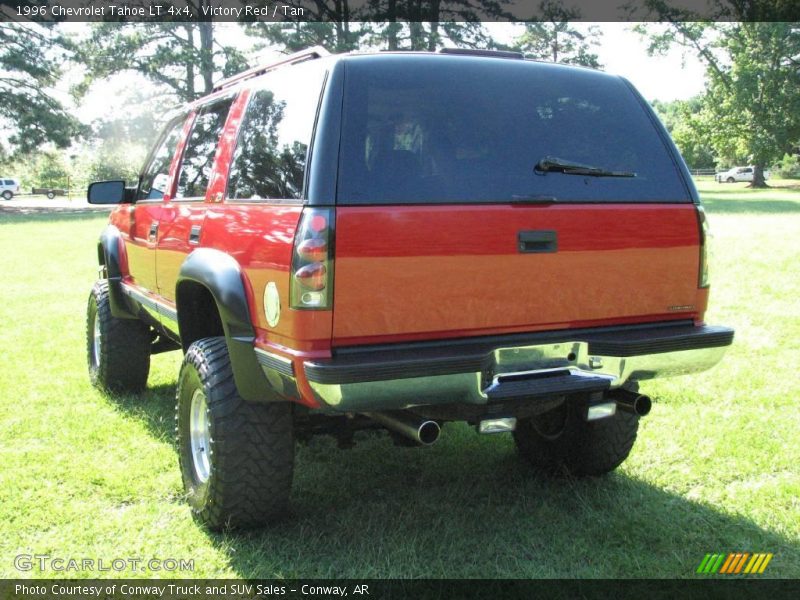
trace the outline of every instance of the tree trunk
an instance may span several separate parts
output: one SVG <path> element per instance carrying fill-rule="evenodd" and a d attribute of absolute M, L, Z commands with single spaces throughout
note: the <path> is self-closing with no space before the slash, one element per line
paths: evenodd
<path fill-rule="evenodd" d="M 753 172 L 753 180 L 749 187 L 754 188 L 765 188 L 769 187 L 766 183 L 764 176 L 764 165 L 754 165 Z"/>
<path fill-rule="evenodd" d="M 194 63 L 191 59 L 186 62 L 186 86 L 184 92 L 184 101 L 192 101 L 196 99 L 195 92 L 195 76 Z M 185 26 L 187 33 L 187 45 L 193 52 L 194 48 L 194 23 L 186 23 Z"/>
<path fill-rule="evenodd" d="M 439 28 L 440 6 L 439 0 L 432 0 L 430 7 L 430 12 L 428 20 L 430 21 L 430 32 L 427 51 L 435 52 L 439 45 Z"/>
<path fill-rule="evenodd" d="M 411 50 L 417 51 L 426 49 L 427 41 L 425 38 L 425 31 L 422 23 L 417 21 L 409 22 L 410 36 Z"/>
<path fill-rule="evenodd" d="M 205 94 L 211 93 L 213 86 L 214 67 L 213 58 L 213 22 L 201 22 L 198 24 L 200 33 L 200 69 L 203 80 Z"/>
<path fill-rule="evenodd" d="M 385 32 L 387 39 L 387 49 L 391 51 L 396 51 L 398 48 L 398 33 L 401 26 L 397 22 L 397 11 L 396 0 L 388 0 L 387 11 L 387 15 L 386 15 L 388 23 Z"/>

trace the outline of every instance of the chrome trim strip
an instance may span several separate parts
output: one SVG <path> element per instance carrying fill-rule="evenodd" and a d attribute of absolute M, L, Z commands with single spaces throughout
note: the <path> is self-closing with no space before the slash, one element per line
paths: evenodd
<path fill-rule="evenodd" d="M 155 313 L 168 319 L 177 325 L 178 321 L 177 316 L 177 311 L 171 307 L 145 295 L 144 293 L 123 282 L 120 287 L 124 293 L 145 308 L 155 312 Z"/>
<path fill-rule="evenodd" d="M 294 368 L 292 361 L 284 357 L 271 353 L 260 348 L 256 347 L 255 349 L 257 360 L 262 366 L 270 368 L 284 375 L 291 377 L 295 377 Z"/>
<path fill-rule="evenodd" d="M 318 401 L 338 411 L 363 411 L 410 408 L 416 406 L 456 403 L 486 404 L 490 401 L 486 391 L 493 385 L 511 376 L 533 376 L 555 371 L 568 371 L 574 374 L 608 378 L 610 390 L 616 389 L 629 382 L 701 372 L 715 366 L 726 352 L 727 346 L 694 349 L 626 357 L 590 355 L 588 342 L 570 342 L 522 347 L 500 348 L 492 352 L 488 372 L 483 371 L 342 384 L 327 384 L 308 381 Z"/>

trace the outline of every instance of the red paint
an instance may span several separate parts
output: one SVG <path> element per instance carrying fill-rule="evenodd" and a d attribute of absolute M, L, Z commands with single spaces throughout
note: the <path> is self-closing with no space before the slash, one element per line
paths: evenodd
<path fill-rule="evenodd" d="M 163 201 L 117 207 L 109 219 L 122 232 L 121 265 L 126 279 L 162 302 L 174 306 L 176 276 L 185 258 L 197 247 L 215 248 L 232 256 L 240 265 L 256 335 L 256 346 L 293 361 L 302 404 L 318 406 L 304 374 L 303 361 L 330 357 L 332 346 L 408 341 L 689 319 L 701 324 L 707 306 L 708 289 L 697 290 L 699 237 L 693 204 L 652 205 L 606 204 L 338 207 L 335 216 L 333 311 L 295 310 L 288 307 L 293 244 L 302 211 L 301 205 L 254 203 L 224 200 L 230 163 L 248 99 L 246 88 L 234 101 L 218 145 L 205 201 L 172 201 L 182 156 L 199 104 L 191 106 L 170 168 L 168 190 Z M 557 233 L 558 252 L 535 254 L 519 253 L 518 232 L 550 229 Z M 282 311 L 276 327 L 268 326 L 262 301 L 267 283 L 276 283 Z M 309 261 L 328 252 L 312 240 L 299 248 Z M 193 225 L 202 227 L 199 244 L 188 243 Z M 313 231 L 322 231 L 328 224 L 319 216 L 309 223 Z M 158 243 L 148 240 L 149 225 L 159 223 Z"/>
<path fill-rule="evenodd" d="M 690 305 L 697 307 L 698 233 L 693 204 L 650 205 L 610 204 L 513 205 L 469 206 L 338 207 L 336 221 L 333 345 L 344 345 L 485 335 L 697 317 L 697 310 L 672 311 L 670 307 Z M 556 231 L 559 249 L 553 253 L 519 253 L 518 232 L 536 230 Z"/>

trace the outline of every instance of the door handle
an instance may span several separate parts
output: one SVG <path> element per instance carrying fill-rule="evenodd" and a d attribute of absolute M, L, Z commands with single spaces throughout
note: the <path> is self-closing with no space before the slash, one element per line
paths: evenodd
<path fill-rule="evenodd" d="M 158 223 L 157 222 L 153 222 L 150 226 L 149 233 L 149 241 L 154 242 L 157 240 L 158 227 Z"/>
<path fill-rule="evenodd" d="M 536 231 L 520 231 L 518 234 L 518 248 L 520 253 L 553 253 L 557 252 L 557 232 L 552 230 L 538 230 Z"/>
<path fill-rule="evenodd" d="M 201 231 L 201 225 L 193 225 L 190 230 L 189 241 L 190 244 L 199 244 Z"/>

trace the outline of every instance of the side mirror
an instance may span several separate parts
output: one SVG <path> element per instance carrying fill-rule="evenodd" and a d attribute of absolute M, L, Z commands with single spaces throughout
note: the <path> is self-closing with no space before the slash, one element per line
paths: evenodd
<path fill-rule="evenodd" d="M 103 205 L 121 204 L 127 201 L 125 183 L 123 180 L 113 180 L 107 181 L 94 182 L 89 185 L 87 195 L 87 199 L 90 204 Z"/>

